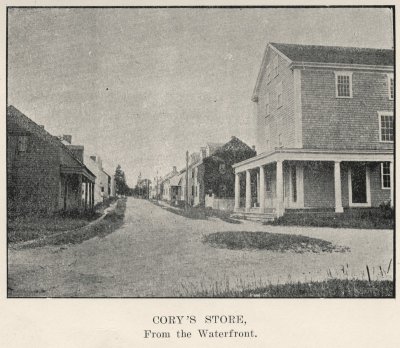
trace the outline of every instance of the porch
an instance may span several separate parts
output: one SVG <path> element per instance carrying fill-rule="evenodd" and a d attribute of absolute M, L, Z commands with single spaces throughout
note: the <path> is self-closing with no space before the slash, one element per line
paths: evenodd
<path fill-rule="evenodd" d="M 60 191 L 59 209 L 66 211 L 78 210 L 79 211 L 92 211 L 94 207 L 94 193 L 96 176 L 85 167 L 61 166 Z"/>
<path fill-rule="evenodd" d="M 283 215 L 287 209 L 321 209 L 332 208 L 337 213 L 342 213 L 344 207 L 367 207 L 378 206 L 383 202 L 389 202 L 393 206 L 393 154 L 390 150 L 352 151 L 312 150 L 298 149 L 277 149 L 273 152 L 259 155 L 248 160 L 235 164 L 235 213 L 250 216 L 258 214 L 260 218 L 279 217 Z"/>

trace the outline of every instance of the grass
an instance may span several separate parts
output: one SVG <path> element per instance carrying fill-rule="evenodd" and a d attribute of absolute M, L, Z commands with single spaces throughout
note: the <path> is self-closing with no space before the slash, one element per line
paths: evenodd
<path fill-rule="evenodd" d="M 235 250 L 241 250 L 245 249 L 250 250 L 265 250 L 281 252 L 291 251 L 297 253 L 312 252 L 316 253 L 323 252 L 344 252 L 349 251 L 348 247 L 337 246 L 328 241 L 320 239 L 300 235 L 262 232 L 230 231 L 218 232 L 209 234 L 204 236 L 202 241 L 209 244 L 214 247 Z"/>
<path fill-rule="evenodd" d="M 282 217 L 270 222 L 264 222 L 265 225 L 287 225 L 324 227 L 341 228 L 374 229 L 394 229 L 394 216 L 381 208 L 369 208 L 361 209 L 349 209 L 340 214 L 337 214 L 333 212 L 288 212 Z"/>
<path fill-rule="evenodd" d="M 210 218 L 218 218 L 226 222 L 235 224 L 239 224 L 242 222 L 237 220 L 230 217 L 231 212 L 227 211 L 215 210 L 210 208 L 200 207 L 188 207 L 188 211 L 180 207 L 172 206 L 171 204 L 171 208 L 165 206 L 160 204 L 156 201 L 152 201 L 152 203 L 159 206 L 172 213 L 191 219 L 202 220 L 206 220 Z"/>
<path fill-rule="evenodd" d="M 376 280 L 372 281 L 352 279 L 338 279 L 334 278 L 323 281 L 302 282 L 272 285 L 272 284 L 256 287 L 247 287 L 240 289 L 229 289 L 229 287 L 222 288 L 217 286 L 209 289 L 205 289 L 192 293 L 185 287 L 185 293 L 181 296 L 194 297 L 235 297 L 252 298 L 256 297 L 267 298 L 295 298 L 299 297 L 326 298 L 361 298 L 365 297 L 382 298 L 393 298 L 394 294 L 394 283 L 390 280 Z"/>
<path fill-rule="evenodd" d="M 40 237 L 47 237 L 35 240 L 32 244 L 27 245 L 24 247 L 35 247 L 47 245 L 77 244 L 94 237 L 103 237 L 111 233 L 121 226 L 122 226 L 126 207 L 126 199 L 118 199 L 115 209 L 107 213 L 103 219 L 88 226 L 76 230 L 72 230 L 64 233 L 61 231 L 50 233 L 45 235 L 41 234 Z"/>
<path fill-rule="evenodd" d="M 77 229 L 83 227 L 97 218 L 102 214 L 96 213 L 95 214 L 91 214 L 76 216 L 64 214 L 56 214 L 52 216 L 21 216 L 8 220 L 8 241 L 11 243 L 27 241 L 50 235 L 59 232 Z"/>

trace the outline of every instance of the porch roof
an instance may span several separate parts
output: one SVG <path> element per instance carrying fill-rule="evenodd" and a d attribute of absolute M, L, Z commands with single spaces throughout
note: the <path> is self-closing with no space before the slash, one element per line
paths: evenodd
<path fill-rule="evenodd" d="M 236 173 L 255 168 L 260 166 L 279 161 L 330 161 L 337 162 L 348 161 L 371 162 L 379 162 L 394 161 L 394 153 L 392 149 L 384 150 L 341 150 L 319 149 L 305 149 L 283 148 L 276 148 L 273 151 L 262 153 L 255 157 L 250 158 L 244 161 L 237 163 L 232 166 L 235 170 Z"/>
<path fill-rule="evenodd" d="M 96 178 L 96 176 L 85 166 L 68 166 L 62 165 L 61 164 L 60 169 L 61 174 L 80 174 L 87 178 L 90 181 L 94 183 Z"/>

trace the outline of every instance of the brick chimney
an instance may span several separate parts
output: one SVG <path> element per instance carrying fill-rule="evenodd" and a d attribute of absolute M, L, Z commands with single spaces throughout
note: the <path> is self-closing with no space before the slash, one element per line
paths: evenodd
<path fill-rule="evenodd" d="M 72 144 L 72 135 L 62 135 L 62 140 L 64 140 L 70 144 Z"/>

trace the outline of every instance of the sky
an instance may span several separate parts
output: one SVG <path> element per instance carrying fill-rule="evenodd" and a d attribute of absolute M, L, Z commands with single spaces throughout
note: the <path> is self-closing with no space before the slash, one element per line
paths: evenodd
<path fill-rule="evenodd" d="M 250 146 L 255 144 L 255 131 L 254 106 L 251 97 L 267 42 L 274 42 L 382 48 L 393 48 L 392 15 L 389 9 L 332 9 L 268 8 L 256 9 L 200 8 L 158 9 L 154 8 L 92 9 L 45 8 L 8 10 L 8 102 L 54 135 L 71 134 L 73 144 L 84 145 L 86 154 L 100 156 L 107 171 L 113 173 L 119 163 L 126 174 L 128 185 L 134 186 L 139 174 L 151 179 L 156 175 L 166 175 L 173 167 L 184 168 L 186 150 L 193 153 L 208 142 L 226 143 L 234 135 Z"/>

